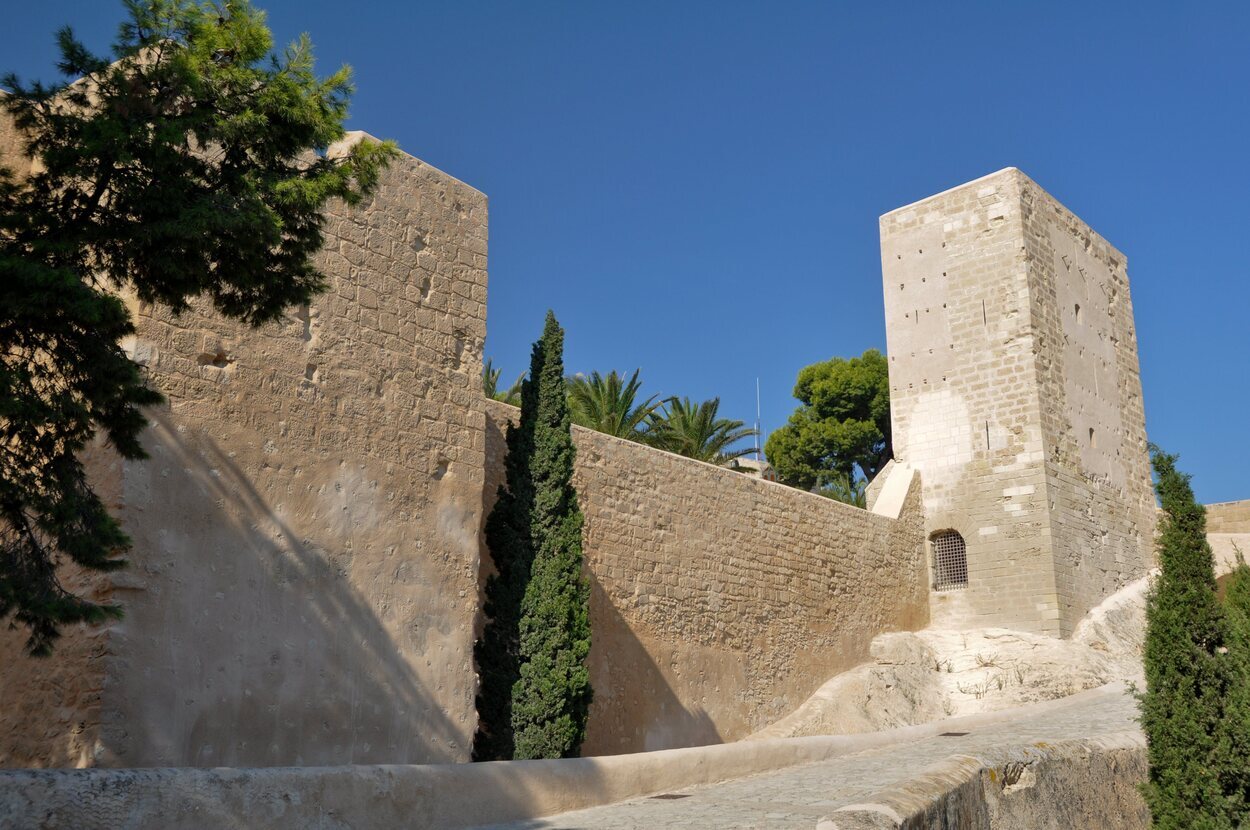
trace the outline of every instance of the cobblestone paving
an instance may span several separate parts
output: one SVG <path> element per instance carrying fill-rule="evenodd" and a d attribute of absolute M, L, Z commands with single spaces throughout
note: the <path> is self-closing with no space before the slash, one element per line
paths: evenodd
<path fill-rule="evenodd" d="M 818 819 L 840 807 L 860 802 L 880 790 L 911 779 L 942 759 L 955 754 L 979 755 L 1005 746 L 1095 737 L 1135 729 L 1136 704 L 1127 692 L 1083 700 L 1068 707 L 987 726 L 961 737 L 935 737 L 904 744 L 896 744 L 829 760 L 668 794 L 679 798 L 649 797 L 533 820 L 493 826 L 492 830 L 659 830 L 666 828 L 705 828 L 751 830 L 813 830 Z"/>

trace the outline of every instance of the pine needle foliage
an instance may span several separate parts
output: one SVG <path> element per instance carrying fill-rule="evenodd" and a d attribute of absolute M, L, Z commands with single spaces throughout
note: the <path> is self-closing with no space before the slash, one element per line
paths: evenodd
<path fill-rule="evenodd" d="M 563 368 L 563 332 L 549 311 L 541 339 L 534 345 L 528 379 L 523 383 L 520 420 L 507 431 L 506 482 L 486 523 L 486 538 L 497 572 L 487 580 L 485 610 L 487 621 L 475 651 L 481 681 L 478 697 L 479 726 L 474 741 L 473 760 L 491 760 L 576 757 L 583 741 L 592 693 L 586 660 L 590 649 L 589 588 L 583 574 L 582 537 L 583 519 L 571 481 L 575 456 Z"/>
<path fill-rule="evenodd" d="M 1141 720 L 1147 739 L 1149 778 L 1142 788 L 1156 827 L 1171 830 L 1210 830 L 1240 826 L 1245 809 L 1241 784 L 1245 774 L 1244 757 L 1238 757 L 1238 725 L 1229 721 L 1230 694 L 1237 682 L 1235 663 L 1230 654 L 1227 621 L 1216 598 L 1213 556 L 1205 534 L 1205 510 L 1195 499 L 1187 476 L 1176 469 L 1176 456 L 1152 449 L 1152 462 L 1163 513 L 1158 543 L 1160 573 L 1147 600 L 1147 632 L 1145 646 L 1146 692 L 1140 696 Z"/>
<path fill-rule="evenodd" d="M 889 399 L 888 360 L 878 350 L 868 349 L 860 357 L 836 358 L 806 366 L 799 372 L 793 394 L 800 403 L 786 424 L 769 435 L 765 448 L 767 458 L 774 467 L 780 482 L 806 490 L 821 491 L 835 481 L 872 480 L 892 457 L 891 421 Z"/>
<path fill-rule="evenodd" d="M 94 55 L 66 27 L 57 34 L 63 83 L 24 83 L 13 74 L 0 78 L 0 101 L 25 137 L 24 158 L 5 160 L 24 174 L 0 169 L 0 615 L 29 630 L 28 651 L 47 655 L 62 625 L 119 616 L 121 608 L 72 595 L 57 578 L 63 559 L 97 572 L 120 568 L 130 541 L 87 482 L 78 454 L 100 430 L 124 459 L 145 457 L 139 438 L 146 421 L 141 408 L 161 400 L 119 344 L 135 329 L 117 288 L 180 313 L 194 297 L 206 296 L 222 314 L 256 324 L 276 319 L 290 305 L 308 302 L 325 285 L 311 258 L 322 245 L 322 208 L 333 197 L 356 203 L 375 186 L 381 169 L 396 151 L 391 143 L 360 143 L 343 158 L 327 158 L 327 147 L 341 138 L 352 86 L 348 67 L 318 79 L 306 36 L 275 57 L 263 14 L 244 0 L 218 4 L 188 0 L 126 0 L 126 15 L 110 58 Z"/>

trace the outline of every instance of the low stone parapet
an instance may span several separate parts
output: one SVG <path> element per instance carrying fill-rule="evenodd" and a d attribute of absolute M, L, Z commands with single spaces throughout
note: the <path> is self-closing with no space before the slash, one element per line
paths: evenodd
<path fill-rule="evenodd" d="M 962 830 L 1039 830 L 1082 827 L 1149 828 L 1151 817 L 1138 788 L 1147 775 L 1146 740 L 1140 731 L 1127 731 L 1089 739 L 1013 746 L 976 756 L 955 754 L 906 783 L 884 790 L 857 804 L 847 805 L 817 822 L 817 830 L 935 830 L 956 827 Z"/>
<path fill-rule="evenodd" d="M 875 733 L 766 740 L 594 758 L 445 765 L 381 765 L 329 767 L 18 770 L 0 772 L 0 828 L 164 830 L 175 826 L 200 830 L 304 828 L 343 830 L 451 830 L 528 820 L 711 784 L 870 751 L 898 751 L 953 731 L 983 732 L 991 726 L 1063 712 L 1076 705 L 1124 695 L 1123 685 L 1114 684 L 1060 700 Z M 951 827 L 1072 827 L 1072 823 L 1028 824 L 1028 804 L 1057 804 L 1055 793 L 1089 780 L 1096 791 L 1078 797 L 1092 799 L 1090 810 L 1113 802 L 1133 806 L 1129 794 L 1144 772 L 1132 753 L 1142 746 L 1140 735 L 1114 733 L 1098 741 L 1041 744 L 946 759 L 908 785 L 875 795 L 865 803 L 832 815 L 830 828 L 924 827 L 928 824 L 866 824 L 862 822 L 927 815 L 934 810 L 964 810 L 969 816 L 1022 816 L 1017 823 L 931 825 Z M 976 812 L 979 798 L 998 812 Z M 1090 747 L 1082 757 L 1076 743 Z M 1037 785 L 1035 797 L 1024 792 Z"/>

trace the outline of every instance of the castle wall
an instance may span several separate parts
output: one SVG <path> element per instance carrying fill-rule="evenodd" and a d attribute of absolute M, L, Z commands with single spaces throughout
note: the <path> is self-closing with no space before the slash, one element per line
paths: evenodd
<path fill-rule="evenodd" d="M 1207 517 L 1207 527 L 1208 533 L 1220 533 L 1237 534 L 1250 533 L 1250 500 L 1209 504 L 1205 506 Z M 1250 549 L 1245 552 L 1250 557 Z"/>
<path fill-rule="evenodd" d="M 895 456 L 918 467 L 923 479 L 928 533 L 953 528 L 967 544 L 968 588 L 933 593 L 934 616 L 948 624 L 974 626 L 1001 625 L 1065 637 L 1088 608 L 1148 568 L 1153 519 L 1136 348 L 1124 257 L 1016 169 L 1007 169 L 882 216 L 881 237 Z"/>
<path fill-rule="evenodd" d="M 1244 560 L 1250 561 L 1250 500 L 1210 504 L 1205 506 L 1207 523 L 1207 539 L 1212 548 L 1217 576 L 1223 576 L 1231 572 Z"/>
<path fill-rule="evenodd" d="M 168 400 L 150 413 L 146 461 L 124 463 L 102 445 L 86 454 L 92 480 L 135 541 L 129 569 L 80 583 L 82 591 L 122 603 L 127 617 L 107 627 L 70 627 L 54 659 L 37 662 L 21 656 L 21 631 L 0 632 L 2 764 L 13 766 L 247 766 L 466 761 L 475 723 L 472 643 L 478 619 L 481 521 L 502 470 L 504 407 L 488 427 L 480 381 L 486 293 L 486 200 L 480 193 L 408 156 L 387 170 L 376 194 L 361 207 L 331 206 L 320 264 L 330 288 L 310 305 L 257 329 L 224 320 L 201 301 L 180 316 L 129 300 L 138 333 L 124 345 Z M 797 705 L 830 675 L 866 659 L 869 639 L 882 630 L 919 627 L 927 620 L 918 483 L 913 482 L 899 519 L 887 517 L 580 429 L 578 480 L 587 509 L 587 550 L 594 588 L 596 700 L 586 752 L 615 753 L 729 740 L 750 733 Z"/>
<path fill-rule="evenodd" d="M 105 676 L 108 658 L 109 626 L 73 625 L 63 627 L 52 656 L 34 659 L 26 654 L 27 629 L 10 629 L 6 621 L 0 625 L 0 768 L 25 767 L 83 767 L 95 765 L 104 752 L 100 734 Z M 116 455 L 97 443 L 80 455 L 96 493 L 114 512 L 121 507 L 121 464 Z M 109 576 L 66 565 L 57 574 L 63 586 L 72 593 L 105 604 L 114 599 Z"/>
<path fill-rule="evenodd" d="M 882 216 L 880 224 L 895 457 L 915 466 L 922 473 L 927 531 L 958 530 L 967 545 L 968 588 L 933 594 L 935 618 L 950 626 L 1016 626 L 1041 633 L 1060 633 L 1048 539 L 1051 529 L 1046 488 L 1042 418 L 1034 365 L 1036 339 L 1029 313 L 1029 274 L 1021 243 L 1020 179 L 1013 175 L 996 174 Z"/>
<path fill-rule="evenodd" d="M 24 138 L 16 126 L 12 117 L 4 107 L 0 104 L 0 162 L 11 174 L 20 179 L 29 174 L 31 167 L 30 161 L 24 154 Z M 0 89 L 0 101 L 11 94 Z"/>
<path fill-rule="evenodd" d="M 592 588 L 591 678 L 595 692 L 584 755 L 614 754 L 734 740 L 755 731 L 795 708 L 829 677 L 868 659 L 868 642 L 881 631 L 920 629 L 928 620 L 919 483 L 914 478 L 898 519 L 574 426 L 577 455 L 574 480 L 586 520 L 584 551 Z M 519 410 L 488 400 L 486 511 L 504 479 L 505 427 Z"/>
<path fill-rule="evenodd" d="M 1156 505 L 1151 484 L 1136 337 L 1125 256 L 1019 171 L 1026 252 L 1030 275 L 1031 316 L 1037 336 L 1036 364 L 1046 449 L 1045 461 L 1061 631 L 1066 636 L 1091 607 L 1151 567 Z"/>
<path fill-rule="evenodd" d="M 111 594 L 125 606 L 126 619 L 92 635 L 105 653 L 95 763 L 119 766 L 241 766 L 466 761 L 475 724 L 472 646 L 476 610 L 485 420 L 480 393 L 481 350 L 485 332 L 486 199 L 480 193 L 409 156 L 387 170 L 375 195 L 359 208 L 331 207 L 321 262 L 330 290 L 279 322 L 256 329 L 224 320 L 200 302 L 178 318 L 162 308 L 135 307 L 138 334 L 127 346 L 167 398 L 143 438 L 151 459 L 120 465 L 116 506 L 134 545 L 130 567 L 115 576 Z M 59 666 L 68 653 L 46 661 L 5 665 L 5 678 Z M 54 712 L 61 701 L 51 695 L 39 704 Z M 25 764 L 65 763 L 51 754 Z"/>
<path fill-rule="evenodd" d="M 101 444 L 85 455 L 92 481 L 135 540 L 129 568 L 106 578 L 65 573 L 70 588 L 123 603 L 127 618 L 105 627 L 70 627 L 51 661 L 21 656 L 22 631 L 0 631 L 0 766 L 255 766 L 467 761 L 475 723 L 472 645 L 479 617 L 482 520 L 503 477 L 504 427 L 517 410 L 482 398 L 479 379 L 485 330 L 487 209 L 484 195 L 409 156 L 387 170 L 376 194 L 359 208 L 331 207 L 321 262 L 330 290 L 278 322 L 255 329 L 224 320 L 200 301 L 181 316 L 131 301 L 138 332 L 125 346 L 168 400 L 151 412 L 147 461 L 121 462 Z M 1063 636 L 1091 604 L 1146 568 L 1152 516 L 1135 344 L 1123 257 L 1016 170 L 1008 170 L 888 214 L 881 221 L 896 456 L 889 484 L 873 482 L 873 501 L 903 506 L 875 513 L 576 427 L 576 480 L 586 517 L 586 556 L 592 587 L 594 701 L 585 753 L 610 754 L 728 741 L 745 736 L 792 710 L 830 676 L 866 660 L 873 635 L 927 623 L 1010 626 Z M 958 529 L 968 545 L 969 588 L 931 595 L 926 536 L 941 529 Z M 1239 506 L 1215 506 L 1213 532 L 1243 533 Z"/>

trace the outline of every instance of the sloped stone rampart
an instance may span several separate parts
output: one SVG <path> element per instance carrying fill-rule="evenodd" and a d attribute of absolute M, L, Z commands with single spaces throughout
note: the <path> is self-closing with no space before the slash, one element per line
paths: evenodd
<path fill-rule="evenodd" d="M 593 755 L 643 751 L 735 740 L 765 726 L 796 707 L 829 677 L 868 659 L 868 644 L 878 632 L 921 628 L 927 621 L 927 590 L 919 480 L 914 478 L 898 519 L 574 426 L 577 455 L 574 480 L 586 519 L 585 550 L 592 587 L 592 682 L 595 694 L 584 753 Z M 488 400 L 486 512 L 503 480 L 504 431 L 518 409 Z"/>
<path fill-rule="evenodd" d="M 480 392 L 481 354 L 485 333 L 487 203 L 483 194 L 408 155 L 386 171 L 374 196 L 356 208 L 330 206 L 320 263 L 329 290 L 279 321 L 257 328 L 224 319 L 199 300 L 183 315 L 131 302 L 138 333 L 125 346 L 166 398 L 143 437 L 149 460 L 123 463 L 101 448 L 91 470 L 93 481 L 134 541 L 129 564 L 100 590 L 125 606 L 125 619 L 104 629 L 72 629 L 54 659 L 36 661 L 21 655 L 22 631 L 0 631 L 0 764 L 7 766 L 243 766 L 464 761 L 476 722 L 473 665 L 485 421 Z"/>

